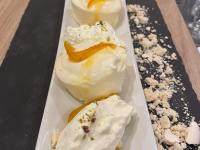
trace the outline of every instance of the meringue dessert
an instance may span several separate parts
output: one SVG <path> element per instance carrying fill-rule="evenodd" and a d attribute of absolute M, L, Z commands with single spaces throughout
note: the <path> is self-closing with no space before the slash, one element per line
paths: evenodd
<path fill-rule="evenodd" d="M 129 123 L 133 115 L 136 115 L 135 111 L 132 106 L 129 105 L 122 100 L 117 95 L 113 95 L 106 99 L 101 100 L 92 102 L 86 105 L 84 105 L 76 109 L 69 115 L 68 122 L 64 129 L 60 134 L 57 142 L 55 146 L 55 150 L 70 150 L 114 150 L 118 149 L 119 144 L 124 133 L 126 127 Z"/>
<path fill-rule="evenodd" d="M 126 49 L 123 42 L 118 39 L 112 27 L 108 23 L 100 21 L 93 26 L 83 25 L 77 28 L 69 27 L 67 29 L 67 34 L 64 43 L 64 49 L 65 49 L 57 59 L 55 66 L 55 71 L 58 78 L 63 84 L 66 89 L 77 99 L 83 101 L 88 101 L 93 99 L 97 99 L 109 96 L 111 94 L 120 93 L 125 73 L 127 66 L 127 54 Z"/>
<path fill-rule="evenodd" d="M 121 16 L 122 11 L 122 7 L 121 0 L 71 0 L 72 8 L 72 13 L 76 21 L 80 24 L 86 24 L 93 25 L 96 21 L 103 20 L 104 20 L 111 24 L 112 26 L 116 26 L 118 23 Z"/>

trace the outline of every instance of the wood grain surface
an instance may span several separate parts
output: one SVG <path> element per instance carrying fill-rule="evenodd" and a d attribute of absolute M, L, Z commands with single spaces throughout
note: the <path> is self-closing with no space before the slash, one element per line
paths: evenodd
<path fill-rule="evenodd" d="M 200 100 L 200 55 L 197 50 L 190 33 L 179 10 L 176 4 L 175 0 L 156 0 L 159 7 L 166 23 L 169 30 L 172 36 L 173 41 L 176 48 L 182 58 L 185 67 L 188 74 L 193 87 L 197 95 L 199 100 Z"/>
<path fill-rule="evenodd" d="M 30 0 L 0 0 L 0 64 L 1 64 L 4 57 L 12 39 L 15 33 L 20 21 L 23 14 L 26 8 L 29 1 Z"/>
<path fill-rule="evenodd" d="M 189 32 L 182 16 L 176 4 L 175 0 L 156 0 L 163 16 L 165 21 L 172 36 L 173 41 L 178 51 L 182 58 L 193 87 L 198 96 L 199 101 L 200 99 L 200 56 L 196 49 L 195 45 Z M 0 0 L 0 44 L 0 65 L 5 55 L 11 41 L 15 33 L 25 9 L 26 9 L 29 0 Z"/>

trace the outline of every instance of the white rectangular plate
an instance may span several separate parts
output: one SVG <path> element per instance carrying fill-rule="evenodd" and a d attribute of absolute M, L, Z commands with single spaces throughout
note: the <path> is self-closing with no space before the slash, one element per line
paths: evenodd
<path fill-rule="evenodd" d="M 128 50 L 129 62 L 128 60 L 129 66 L 124 84 L 123 90 L 121 96 L 124 100 L 135 108 L 138 114 L 138 118 L 133 120 L 126 129 L 124 136 L 122 140 L 123 146 L 123 150 L 157 150 L 156 145 L 151 123 L 149 116 L 143 91 L 139 77 L 139 73 L 137 69 L 137 66 L 133 52 L 132 40 L 130 34 L 129 26 L 125 1 L 123 0 L 123 16 L 120 24 L 116 30 L 118 37 L 126 43 Z M 45 108 L 36 147 L 35 150 L 51 150 L 51 141 L 52 131 L 55 129 L 62 130 L 66 124 L 66 119 L 69 113 L 76 107 L 81 105 L 81 103 L 74 99 L 58 82 L 55 77 L 55 73 L 53 73 L 49 91 Z M 66 0 L 61 31 L 60 40 L 57 54 L 58 56 L 63 49 L 64 51 L 64 34 L 67 26 L 72 26 L 76 27 L 78 25 L 74 20 L 71 14 L 70 0 Z"/>

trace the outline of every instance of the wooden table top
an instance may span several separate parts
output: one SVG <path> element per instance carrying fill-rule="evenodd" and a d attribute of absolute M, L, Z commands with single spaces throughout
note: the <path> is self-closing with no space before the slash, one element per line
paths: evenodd
<path fill-rule="evenodd" d="M 156 0 L 163 16 L 165 21 L 172 36 L 173 41 L 179 53 L 182 58 L 187 72 L 192 83 L 192 85 L 194 89 L 198 96 L 199 101 L 200 99 L 200 64 L 200 56 L 196 48 L 189 31 L 188 30 L 183 18 L 176 4 L 175 0 Z M 18 1 L 8 0 L 1 0 L 0 3 L 0 21 L 1 19 L 0 26 L 0 65 L 5 55 L 11 41 L 13 37 L 18 26 L 22 16 L 28 4 L 29 0 L 22 0 Z"/>
<path fill-rule="evenodd" d="M 9 0 L 1 0 L 0 3 L 0 41 L 0 64 L 2 63 L 2 59 L 3 59 L 9 46 L 12 39 L 18 26 L 22 16 L 26 8 L 29 1 L 30 0 L 15 0 L 17 1 Z"/>

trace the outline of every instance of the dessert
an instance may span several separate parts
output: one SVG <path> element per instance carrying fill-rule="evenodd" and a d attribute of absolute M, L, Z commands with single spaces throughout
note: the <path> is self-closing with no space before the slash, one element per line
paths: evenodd
<path fill-rule="evenodd" d="M 93 25 L 96 21 L 103 20 L 107 21 L 108 22 L 113 26 L 115 26 L 118 24 L 121 14 L 122 9 L 122 5 L 120 0 L 73 0 L 71 1 L 72 7 L 72 12 L 74 17 L 79 24 L 88 24 Z"/>
<path fill-rule="evenodd" d="M 125 73 L 127 66 L 127 55 L 125 47 L 123 42 L 118 39 L 113 29 L 108 23 L 100 21 L 93 26 L 83 25 L 77 28 L 68 27 L 67 32 L 66 38 L 64 43 L 65 49 L 60 56 L 58 56 L 55 67 L 56 74 L 58 78 L 73 96 L 79 100 L 84 101 L 88 101 L 94 99 L 102 98 L 114 93 L 120 93 Z"/>
<path fill-rule="evenodd" d="M 61 132 L 55 147 L 56 150 L 65 150 L 67 146 L 67 150 L 79 150 L 77 149 L 86 150 L 115 150 L 120 142 L 125 130 L 125 128 L 129 123 L 132 117 L 135 113 L 133 107 L 127 104 L 116 95 L 113 95 L 106 99 L 98 101 L 94 101 L 83 107 L 80 107 L 74 110 L 70 115 L 68 119 L 68 123 L 62 132 Z M 76 115 L 73 113 L 76 112 Z"/>

